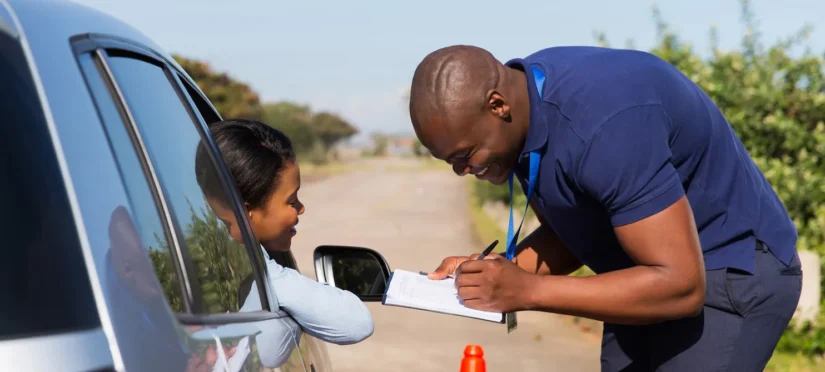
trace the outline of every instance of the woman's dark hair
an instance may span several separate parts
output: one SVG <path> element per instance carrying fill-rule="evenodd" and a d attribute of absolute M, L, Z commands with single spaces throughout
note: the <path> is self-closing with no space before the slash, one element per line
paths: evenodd
<path fill-rule="evenodd" d="M 264 205 L 277 185 L 280 176 L 287 165 L 296 161 L 291 142 L 288 137 L 278 130 L 258 121 L 239 119 L 229 119 L 210 124 L 210 131 L 236 184 L 245 203 L 249 204 L 249 208 L 254 209 Z M 197 148 L 196 162 L 197 181 L 207 197 L 223 201 L 224 189 L 202 141 Z"/>

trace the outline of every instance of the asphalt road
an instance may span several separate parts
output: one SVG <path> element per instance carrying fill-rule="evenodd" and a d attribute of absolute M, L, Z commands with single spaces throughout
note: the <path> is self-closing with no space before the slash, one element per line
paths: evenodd
<path fill-rule="evenodd" d="M 304 275 L 314 278 L 312 252 L 316 246 L 324 244 L 352 245 L 372 248 L 382 253 L 393 269 L 431 271 L 445 256 L 474 253 L 484 248 L 474 241 L 467 208 L 466 182 L 448 171 L 424 167 L 417 169 L 415 161 L 397 160 L 372 161 L 370 167 L 303 185 L 299 195 L 306 206 L 306 213 L 301 218 L 292 248 Z M 383 306 L 379 303 L 369 303 L 376 329 L 372 337 L 359 344 L 347 346 L 327 345 L 334 368 L 337 372 L 403 371 L 458 371 L 464 345 L 474 343 L 483 346 L 488 371 L 599 371 L 599 339 L 593 336 L 581 333 L 561 316 L 531 312 L 519 313 L 519 329 L 508 335 L 505 326 L 477 320 L 408 309 Z"/>

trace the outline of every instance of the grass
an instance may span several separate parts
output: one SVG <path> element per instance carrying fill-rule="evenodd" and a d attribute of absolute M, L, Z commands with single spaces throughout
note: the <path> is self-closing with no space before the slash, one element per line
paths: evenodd
<path fill-rule="evenodd" d="M 320 165 L 313 164 L 308 161 L 304 162 L 299 162 L 300 171 L 302 176 L 316 177 L 317 176 L 329 176 L 341 174 L 357 170 L 366 168 L 363 164 L 353 163 L 331 162 Z"/>
<path fill-rule="evenodd" d="M 451 166 L 447 163 L 443 161 L 437 159 L 430 156 L 420 158 L 421 165 L 422 169 L 429 170 L 447 170 L 452 171 Z"/>
<path fill-rule="evenodd" d="M 358 171 L 363 171 L 378 170 L 382 172 L 399 172 L 422 171 L 445 171 L 450 169 L 448 164 L 433 158 L 421 158 L 416 162 L 401 164 L 380 165 L 375 163 L 359 161 L 349 162 L 341 162 L 331 161 L 325 164 L 317 165 L 309 161 L 299 161 L 302 177 L 314 178 L 315 179 L 338 175 Z"/>
<path fill-rule="evenodd" d="M 821 361 L 817 361 L 806 356 L 783 352 L 775 352 L 768 364 L 765 370 L 767 372 L 808 372 L 821 371 L 825 370 L 825 364 Z"/>

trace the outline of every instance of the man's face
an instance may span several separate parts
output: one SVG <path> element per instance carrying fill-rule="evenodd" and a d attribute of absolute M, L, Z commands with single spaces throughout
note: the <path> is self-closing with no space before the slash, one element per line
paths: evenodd
<path fill-rule="evenodd" d="M 434 120 L 423 126 L 420 137 L 434 156 L 451 164 L 455 173 L 461 176 L 468 174 L 473 174 L 478 178 L 499 185 L 506 182 L 511 170 L 515 165 L 522 145 L 518 140 L 518 130 L 515 130 L 513 123 L 508 122 L 491 112 L 486 112 L 481 114 L 471 115 L 454 115 L 448 125 Z M 435 128 L 450 128 L 454 130 L 443 129 L 439 130 Z"/>

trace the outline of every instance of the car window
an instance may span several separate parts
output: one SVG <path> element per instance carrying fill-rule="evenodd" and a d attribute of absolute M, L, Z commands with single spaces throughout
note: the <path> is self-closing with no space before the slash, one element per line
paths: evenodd
<path fill-rule="evenodd" d="M 0 130 L 0 230 L 3 236 L 3 257 L 0 263 L 0 339 L 5 339 L 92 329 L 100 326 L 98 315 L 74 218 L 56 153 L 32 76 L 22 50 L 16 40 L 4 32 L 0 32 L 0 112 L 4 120 Z"/>
<path fill-rule="evenodd" d="M 184 78 L 180 77 L 180 79 L 185 87 L 187 93 L 195 104 L 205 122 L 209 125 L 220 120 L 220 118 L 210 106 L 202 97 Z M 269 252 L 269 257 L 282 266 L 292 268 L 298 270 L 295 260 L 291 252 Z M 248 293 L 248 288 L 251 282 L 252 281 L 244 283 L 244 293 Z"/>
<path fill-rule="evenodd" d="M 89 53 L 79 56 L 80 64 L 93 97 L 121 174 L 122 180 L 130 200 L 130 210 L 133 215 L 141 238 L 141 242 L 149 257 L 166 299 L 172 310 L 179 313 L 185 311 L 180 277 L 175 262 L 175 257 L 170 250 L 170 245 L 156 200 L 159 196 L 154 195 L 147 179 L 147 164 L 142 163 L 136 151 L 133 135 L 128 131 L 120 112 L 114 101 L 112 92 L 101 77 L 100 71 Z"/>
<path fill-rule="evenodd" d="M 195 156 L 201 137 L 193 119 L 163 67 L 128 55 L 110 54 L 108 61 L 116 82 L 137 125 L 142 139 L 158 177 L 174 221 L 179 242 L 183 248 L 183 259 L 191 269 L 190 283 L 192 288 L 194 311 L 200 313 L 216 313 L 237 312 L 244 301 L 239 296 L 240 283 L 252 275 L 252 265 L 241 237 L 232 238 L 227 226 L 237 222 L 237 216 L 232 212 L 231 199 L 224 188 L 207 198 L 200 187 L 197 179 Z"/>

